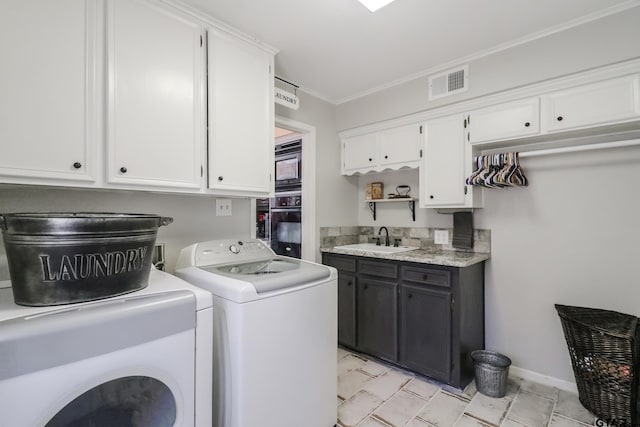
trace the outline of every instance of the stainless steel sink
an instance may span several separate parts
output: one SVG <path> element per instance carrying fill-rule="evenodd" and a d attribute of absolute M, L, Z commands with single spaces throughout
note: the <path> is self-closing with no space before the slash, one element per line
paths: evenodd
<path fill-rule="evenodd" d="M 396 247 L 392 246 L 377 245 L 373 243 L 361 243 L 359 244 L 354 244 L 338 246 L 333 247 L 336 249 L 340 249 L 357 251 L 377 253 L 396 253 L 405 252 L 413 250 L 418 249 L 418 247 L 406 246 L 400 246 Z"/>

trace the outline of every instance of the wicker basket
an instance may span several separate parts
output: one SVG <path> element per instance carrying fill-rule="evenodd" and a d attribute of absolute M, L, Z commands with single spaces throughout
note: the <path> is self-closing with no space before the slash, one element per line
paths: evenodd
<path fill-rule="evenodd" d="M 638 364 L 638 342 L 637 335 L 638 317 L 607 310 L 557 305 L 554 305 L 560 317 L 574 372 L 580 401 L 586 408 L 600 419 L 613 420 L 619 425 L 635 425 L 637 418 L 636 410 L 638 382 L 637 374 Z"/>
<path fill-rule="evenodd" d="M 484 350 L 477 350 L 470 353 L 474 363 L 474 368 L 476 387 L 479 392 L 488 396 L 497 398 L 505 396 L 506 392 L 509 368 L 511 361 L 508 357 L 496 352 Z"/>

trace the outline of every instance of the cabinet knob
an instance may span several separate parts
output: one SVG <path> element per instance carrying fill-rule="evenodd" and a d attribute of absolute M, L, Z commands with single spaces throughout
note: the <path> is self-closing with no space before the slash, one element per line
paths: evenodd
<path fill-rule="evenodd" d="M 372 160 L 372 158 L 367 159 L 369 160 L 370 163 Z"/>
<path fill-rule="evenodd" d="M 558 116 L 557 119 L 557 121 L 562 121 L 563 120 L 563 116 Z"/>
<path fill-rule="evenodd" d="M 434 199 L 434 196 L 432 195 L 429 196 L 430 199 Z"/>
<path fill-rule="evenodd" d="M 425 281 L 427 280 L 428 276 L 427 274 L 424 274 L 422 280 Z"/>
<path fill-rule="evenodd" d="M 384 158 L 387 159 L 388 159 L 388 155 L 385 155 Z"/>
<path fill-rule="evenodd" d="M 73 162 L 73 167 L 76 169 L 80 169 L 82 166 L 83 165 L 79 162 L 75 162 L 74 164 Z"/>
<path fill-rule="evenodd" d="M 525 125 L 525 127 L 530 127 L 530 122 L 527 122 L 523 125 Z"/>
<path fill-rule="evenodd" d="M 368 289 L 369 285 L 364 285 L 364 289 Z"/>
<path fill-rule="evenodd" d="M 411 293 L 410 294 L 409 292 L 408 297 L 410 300 L 413 296 L 413 294 Z"/>
<path fill-rule="evenodd" d="M 124 167 L 122 167 L 119 169 L 122 174 L 127 173 L 127 168 L 123 166 Z"/>
<path fill-rule="evenodd" d="M 218 176 L 218 181 L 223 181 L 223 176 Z"/>
<path fill-rule="evenodd" d="M 352 284 L 352 283 L 350 280 L 348 283 L 347 281 L 347 286 L 351 286 Z"/>

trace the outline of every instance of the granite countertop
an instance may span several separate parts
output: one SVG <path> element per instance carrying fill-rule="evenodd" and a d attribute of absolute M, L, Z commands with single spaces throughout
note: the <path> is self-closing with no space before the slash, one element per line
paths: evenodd
<path fill-rule="evenodd" d="M 328 248 L 320 248 L 321 252 L 385 259 L 391 260 L 447 266 L 458 267 L 466 267 L 490 259 L 490 254 L 484 253 L 462 252 L 457 251 L 431 250 L 418 249 L 404 252 L 394 253 L 376 253 L 368 251 L 330 247 Z"/>

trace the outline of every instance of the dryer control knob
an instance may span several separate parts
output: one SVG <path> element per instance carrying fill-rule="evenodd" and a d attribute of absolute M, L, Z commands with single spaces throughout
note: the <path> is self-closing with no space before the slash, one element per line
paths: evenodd
<path fill-rule="evenodd" d="M 239 247 L 235 245 L 230 245 L 229 248 L 230 251 L 235 254 L 238 254 L 240 251 Z"/>

